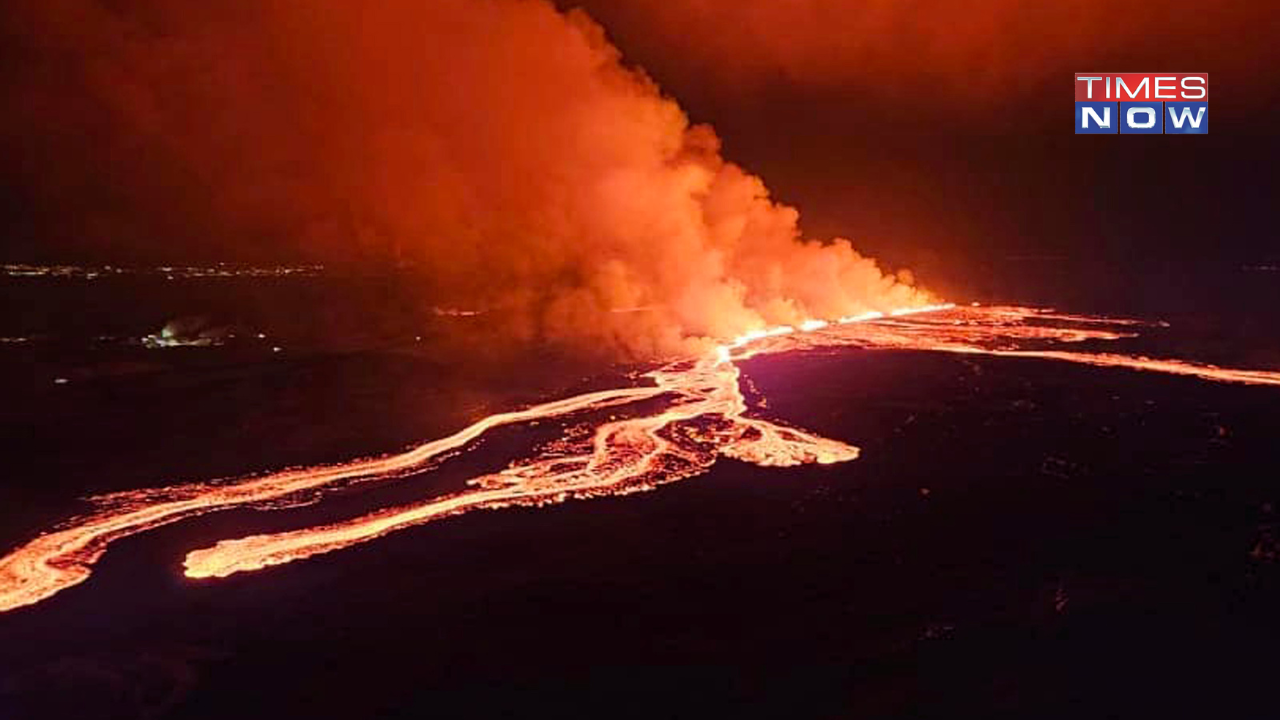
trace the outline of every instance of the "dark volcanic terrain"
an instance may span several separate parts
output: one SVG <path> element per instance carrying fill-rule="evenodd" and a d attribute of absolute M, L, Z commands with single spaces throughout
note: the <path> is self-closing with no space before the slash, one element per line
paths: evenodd
<path fill-rule="evenodd" d="M 706 475 L 633 496 L 470 514 L 406 530 L 351 549 L 223 581 L 190 581 L 179 573 L 184 553 L 221 538 L 308 524 L 418 497 L 505 463 L 557 428 L 510 428 L 449 461 L 428 480 L 410 478 L 336 496 L 319 505 L 275 511 L 235 510 L 196 518 L 114 543 L 90 580 L 41 604 L 0 615 L 0 715 L 7 718 L 417 717 L 426 714 L 513 715 L 536 705 L 571 715 L 650 717 L 714 714 L 846 717 L 992 716 L 1266 716 L 1275 703 L 1269 681 L 1280 589 L 1274 432 L 1280 424 L 1280 390 L 1029 360 L 902 352 L 842 350 L 760 357 L 741 363 L 760 415 L 861 446 L 863 457 L 847 464 L 769 470 L 723 459 Z M 620 381 L 622 370 L 578 367 L 551 355 L 490 372 L 481 362 L 464 368 L 408 347 L 270 352 L 265 346 L 146 350 L 115 345 L 74 361 L 38 345 L 7 349 L 7 479 L 0 488 L 0 545 L 10 548 L 78 508 L 75 498 L 89 493 L 228 475 L 396 450 L 511 405 Z M 40 375 L 59 364 L 95 369 L 58 386 Z M 1144 342 L 1193 347 L 1176 323 Z"/>

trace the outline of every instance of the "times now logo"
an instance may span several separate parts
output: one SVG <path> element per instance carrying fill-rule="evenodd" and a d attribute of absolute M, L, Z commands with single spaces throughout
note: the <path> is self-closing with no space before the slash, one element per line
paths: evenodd
<path fill-rule="evenodd" d="M 1075 134 L 1208 134 L 1208 75 L 1204 73 L 1075 73 Z"/>

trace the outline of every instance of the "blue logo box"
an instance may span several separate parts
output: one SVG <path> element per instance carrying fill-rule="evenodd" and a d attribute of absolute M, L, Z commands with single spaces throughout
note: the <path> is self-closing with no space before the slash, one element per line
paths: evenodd
<path fill-rule="evenodd" d="M 1077 101 L 1075 104 L 1076 134 L 1116 134 L 1119 128 L 1117 102 L 1095 101 Z"/>
<path fill-rule="evenodd" d="M 1208 128 L 1208 114 L 1207 101 L 1186 101 L 1176 102 L 1170 101 L 1165 103 L 1165 134 L 1207 134 Z"/>
<path fill-rule="evenodd" d="M 1162 134 L 1164 130 L 1164 110 L 1162 102 L 1119 102 L 1120 134 Z"/>
<path fill-rule="evenodd" d="M 1130 102 L 1100 101 L 1076 101 L 1075 106 L 1075 134 L 1208 134 L 1208 101 L 1140 101 Z"/>

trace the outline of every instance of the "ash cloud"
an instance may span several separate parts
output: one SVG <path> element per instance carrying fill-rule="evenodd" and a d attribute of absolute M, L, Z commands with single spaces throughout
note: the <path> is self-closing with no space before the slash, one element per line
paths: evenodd
<path fill-rule="evenodd" d="M 714 131 L 692 123 L 641 71 L 627 67 L 600 27 L 580 11 L 562 13 L 543 0 L 387 0 L 383 2 L 248 0 L 193 4 L 147 0 L 15 0 L 3 21 L 6 116 L 0 138 L 40 230 L 84 250 L 195 248 L 223 256 L 285 255 L 342 264 L 399 262 L 413 267 L 432 302 L 486 310 L 516 337 L 547 337 L 642 357 L 685 351 L 702 338 L 731 336 L 764 325 L 918 304 L 929 300 L 905 275 L 887 274 L 843 240 L 804 240 L 795 210 L 772 200 L 763 181 L 722 158 Z"/>

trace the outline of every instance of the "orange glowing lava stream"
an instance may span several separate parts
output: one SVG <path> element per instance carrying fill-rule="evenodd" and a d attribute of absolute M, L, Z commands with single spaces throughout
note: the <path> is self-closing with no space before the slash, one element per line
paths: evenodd
<path fill-rule="evenodd" d="M 764 466 L 789 466 L 814 462 L 826 464 L 856 459 L 857 447 L 745 416 L 747 406 L 738 386 L 739 370 L 733 363 L 710 357 L 688 365 L 680 363 L 649 373 L 659 387 L 679 397 L 672 407 L 656 414 L 608 422 L 598 426 L 588 442 L 561 441 L 531 460 L 514 464 L 504 471 L 468 481 L 475 489 L 400 508 L 381 511 L 336 524 L 224 541 L 188 554 L 184 564 L 188 577 L 218 577 L 280 564 L 351 546 L 405 527 L 474 509 L 545 503 L 646 490 L 705 472 L 720 454 Z"/>
<path fill-rule="evenodd" d="M 636 387 L 601 391 L 537 405 L 522 410 L 491 415 L 450 436 L 420 445 L 404 453 L 338 465 L 295 469 L 229 483 L 194 483 L 116 493 L 93 499 L 100 509 L 59 529 L 42 535 L 0 559 L 0 612 L 39 602 L 88 578 L 92 567 L 111 541 L 199 514 L 247 504 L 262 505 L 344 482 L 384 479 L 425 469 L 433 459 L 462 446 L 494 427 L 577 412 L 585 408 L 603 408 L 657 396 L 666 390 L 658 387 Z"/>
<path fill-rule="evenodd" d="M 853 346 L 882 349 L 891 348 L 1053 360 L 1082 364 L 1188 376 L 1216 382 L 1261 385 L 1280 385 L 1280 371 L 1233 369 L 1173 359 L 1162 359 L 1113 353 L 1079 352 L 1050 349 L 1025 349 L 1002 346 L 984 347 L 981 343 L 1006 345 L 1010 341 L 1044 341 L 1056 343 L 1076 343 L 1088 340 L 1115 340 L 1133 336 L 1133 334 L 1086 328 L 1047 327 L 1033 322 L 1051 320 L 1085 325 L 1103 323 L 1119 326 L 1148 324 L 1140 321 L 1057 314 L 1019 307 L 959 308 L 951 312 L 866 324 L 817 337 L 803 344 L 807 347 L 832 346 Z"/>
<path fill-rule="evenodd" d="M 1004 350 L 957 346 L 938 349 L 951 352 L 984 354 L 1008 357 L 1035 358 L 1071 362 L 1103 367 L 1115 367 L 1169 374 L 1192 376 L 1216 382 L 1264 385 L 1280 385 L 1280 372 L 1272 371 L 1230 369 L 1181 361 L 1106 353 L 1084 353 L 1044 350 L 1039 351 L 1025 350 Z"/>
<path fill-rule="evenodd" d="M 1020 307 L 954 308 L 948 305 L 855 316 L 748 333 L 699 360 L 673 363 L 648 374 L 654 385 L 595 392 L 488 417 L 448 437 L 420 445 L 405 453 L 332 466 L 296 469 L 230 483 L 197 483 L 112 494 L 96 499 L 100 510 L 35 539 L 0 559 L 0 612 L 35 603 L 85 580 L 110 541 L 195 515 L 241 505 L 266 508 L 316 499 L 304 495 L 351 482 L 377 480 L 425 471 L 435 459 L 498 426 L 601 409 L 666 396 L 672 405 L 657 413 L 602 423 L 586 442 L 564 439 L 503 471 L 472 480 L 466 491 L 329 525 L 223 541 L 188 554 L 184 566 L 189 577 L 219 577 L 280 564 L 360 543 L 402 528 L 474 509 L 539 504 L 648 489 L 705 472 L 720 455 L 768 466 L 842 462 L 858 457 L 853 446 L 750 417 L 738 386 L 739 370 L 733 362 L 757 354 L 816 347 L 895 348 L 1038 358 L 1195 376 L 1212 381 L 1280 385 L 1280 372 L 1225 369 L 1188 362 L 1111 354 L 1008 347 L 1013 342 L 1075 343 L 1091 340 L 1115 340 L 1132 335 L 1088 326 L 1134 326 L 1141 322 L 1055 314 Z M 1087 327 L 1044 326 L 1047 320 Z"/>

